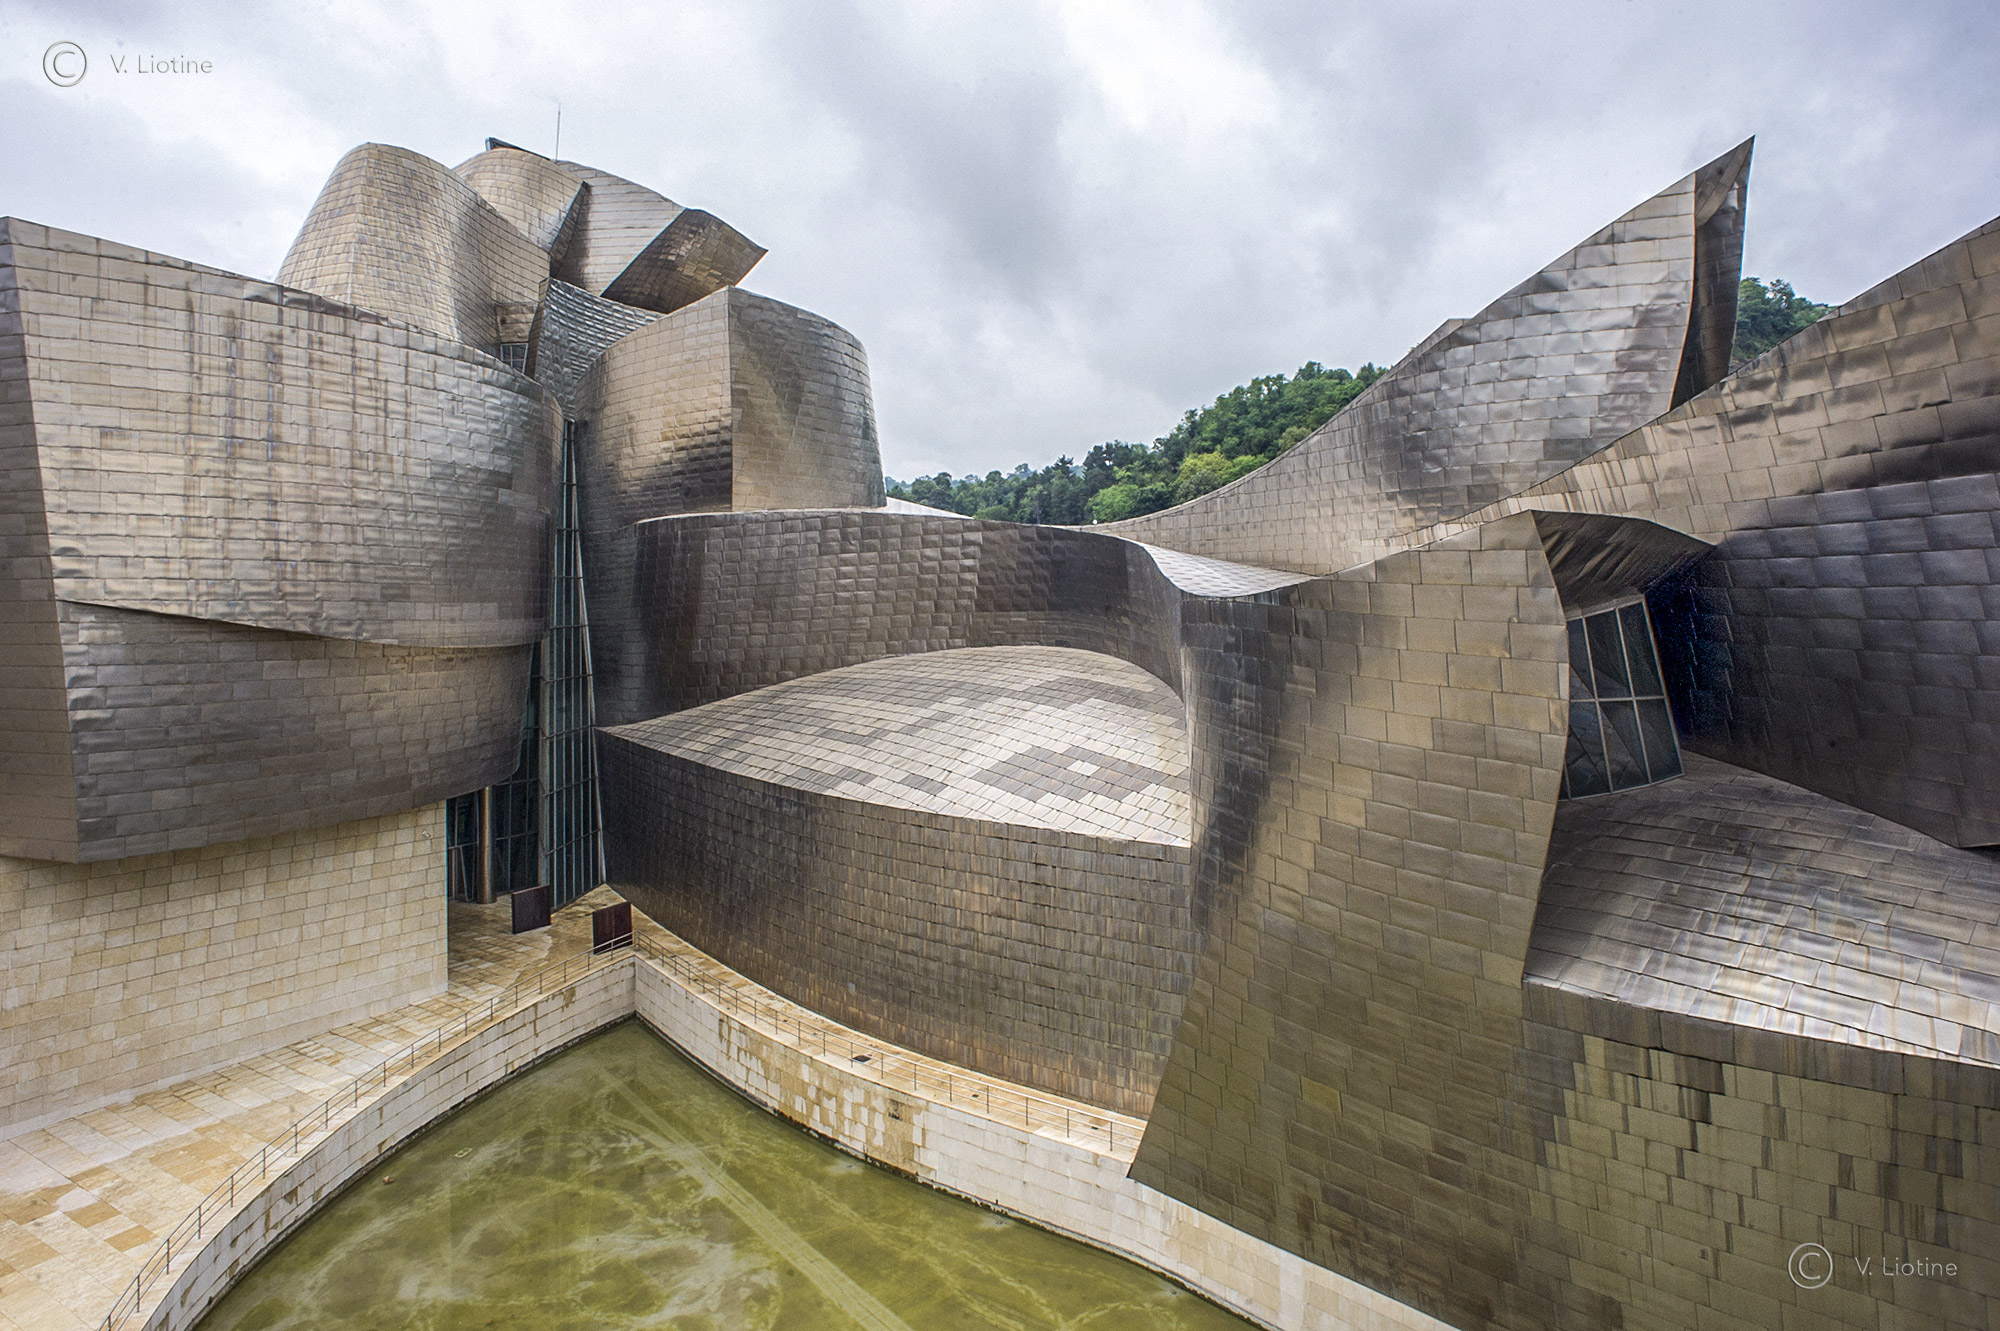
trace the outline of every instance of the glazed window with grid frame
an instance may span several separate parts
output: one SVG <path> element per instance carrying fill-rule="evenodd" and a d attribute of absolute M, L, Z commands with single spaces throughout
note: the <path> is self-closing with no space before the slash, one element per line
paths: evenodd
<path fill-rule="evenodd" d="M 1648 613 L 1642 597 L 1572 616 L 1567 623 L 1570 660 L 1570 714 L 1562 793 L 1564 799 L 1588 796 L 1654 783 L 1681 775 L 1682 764 Z"/>

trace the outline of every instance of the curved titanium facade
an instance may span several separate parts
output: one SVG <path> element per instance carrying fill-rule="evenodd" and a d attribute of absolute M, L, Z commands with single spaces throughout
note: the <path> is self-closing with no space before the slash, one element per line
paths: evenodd
<path fill-rule="evenodd" d="M 496 145 L 451 169 L 457 175 L 519 232 L 559 263 L 580 216 L 585 191 L 582 181 L 549 159 L 509 145 Z"/>
<path fill-rule="evenodd" d="M 722 220 L 700 209 L 686 209 L 679 213 L 602 292 L 607 299 L 663 313 L 673 311 L 742 280 L 767 252 Z"/>
<path fill-rule="evenodd" d="M 1463 1328 L 1811 1322 L 1833 1305 L 1785 1272 L 1800 1241 L 1850 1256 L 1953 1263 L 1959 1283 L 1869 1285 L 1866 1296 L 1914 1326 L 1980 1326 L 2000 1276 L 1987 1251 L 1998 1156 L 1978 1111 L 2000 1092 L 1993 1060 L 1993 879 L 1981 860 L 1763 775 L 1689 759 L 1679 781 L 1559 804 L 1571 672 L 1566 616 L 1645 598 L 1688 692 L 1740 699 L 1747 667 L 1726 654 L 1768 631 L 1755 622 L 1777 605 L 1874 669 L 1906 671 L 1905 716 L 1958 690 L 1978 723 L 1988 602 L 1949 590 L 1983 584 L 1991 466 L 1981 470 L 1991 270 L 1988 231 L 1853 304 L 1810 334 L 1703 394 L 1717 370 L 1742 202 L 1740 152 L 1671 190 L 1671 314 L 1625 310 L 1607 324 L 1671 330 L 1630 409 L 1653 413 L 1695 395 L 1635 432 L 1611 404 L 1574 452 L 1467 478 L 1449 504 L 1399 509 L 1370 499 L 1360 549 L 1410 545 L 1333 578 L 1113 545 L 1099 532 L 1061 534 L 921 514 L 717 513 L 638 523 L 609 710 L 636 722 L 889 655 L 1006 641 L 1101 650 L 1157 673 L 1183 696 L 1191 739 L 1186 964 L 1193 965 L 1133 1177 Z M 1017 1061 L 1009 1076 L 1102 1048 L 1059 1023 L 1026 1030 L 969 989 L 895 977 L 889 959 L 928 957 L 940 935 L 968 954 L 1025 936 L 1005 902 L 983 895 L 1004 864 L 907 818 L 933 817 L 689 760 L 625 736 L 613 761 L 649 794 L 615 794 L 614 859 L 673 921 L 729 947 L 780 987 L 877 1030 L 953 1024 L 949 1057 Z M 1832 612 L 1849 599 L 1785 599 L 1788 580 L 1869 566 L 1858 551 L 1841 564 L 1778 565 L 1806 543 L 1853 539 L 1841 515 L 1864 503 L 1912 594 L 1840 593 L 1885 620 L 1899 605 L 1906 645 L 1856 636 Z M 1007 956 L 1043 1008 L 1097 979 L 1088 933 L 1025 929 L 1040 950 Z M 1711 578 L 1754 516 L 1797 528 L 1765 560 L 1764 601 L 1718 599 Z M 940 912 L 933 873 L 914 848 L 945 846 L 996 924 Z M 1533 357 L 1495 364 L 1520 401 L 1562 395 Z M 1641 446 L 1671 434 L 1742 428 L 1733 454 Z M 1011 823 L 981 833 L 1014 872 L 1039 863 Z M 1712 502 L 1717 520 L 1693 521 L 1667 501 L 1609 503 L 1612 490 Z M 1852 365 L 1786 373 L 1818 337 Z M 1211 554 L 1268 559 L 1262 533 Z M 1811 709 L 1810 666 L 1787 685 L 1788 703 Z M 866 975 L 867 1000 L 843 995 L 843 975 Z M 1416 361 L 1472 328 L 1444 329 Z M 1306 519 L 1283 540 L 1326 538 Z"/>
<path fill-rule="evenodd" d="M 1195 956 L 1188 893 L 1186 754 L 1179 698 L 1137 667 L 1086 652 L 1017 647 L 931 653 L 852 666 L 603 733 L 612 879 L 653 915 L 770 986 L 885 1037 L 1011 1079 L 1131 1112 L 1150 1104 Z"/>
<path fill-rule="evenodd" d="M 1628 214 L 1470 320 L 1448 322 L 1309 441 L 1230 488 L 1106 532 L 886 511 L 865 357 L 836 325 L 730 287 L 757 247 L 633 182 L 495 144 L 459 171 L 371 144 L 341 163 L 286 265 L 317 296 L 5 220 L 0 255 L 0 853 L 88 861 L 384 814 L 498 780 L 514 765 L 533 640 L 545 642 L 530 784 L 549 825 L 541 859 L 587 887 L 601 791 L 607 875 L 646 910 L 762 983 L 891 1041 L 1149 1118 L 1132 1177 L 1216 1218 L 1466 1329 L 1883 1325 L 1970 1330 L 2000 1309 L 2000 886 L 1989 854 L 2000 827 L 2000 222 L 1978 230 L 1724 379 L 1743 235 L 1747 143 Z M 1676 780 L 1564 800 L 1571 717 L 1654 719 L 1638 752 L 1670 758 L 1663 688 L 1690 756 Z M 1825 1244 L 1837 1278 L 1808 1290 L 1787 1273 L 1797 1244 Z M 1949 1280 L 1875 1277 L 1865 1260 L 1950 1264 Z M 560 423 L 565 454 L 558 540 L 548 537 Z M 1584 665 L 1628 672 L 1582 700 Z"/>
<path fill-rule="evenodd" d="M 682 211 L 681 206 L 642 185 L 578 163 L 561 160 L 555 164 L 587 188 L 577 224 L 554 275 L 584 290 L 601 295 L 674 219 Z"/>
<path fill-rule="evenodd" d="M 0 429 L 11 510 L 9 619 L 19 632 L 8 728 L 33 738 L 6 751 L 4 853 L 91 860 L 188 847 L 401 810 L 493 779 L 525 689 L 526 649 L 544 623 L 556 418 L 547 393 L 483 355 L 297 291 L 9 219 L 0 223 L 0 312 L 20 330 L 0 356 L 12 406 Z M 77 299 L 90 300 L 93 318 L 73 318 Z"/>
<path fill-rule="evenodd" d="M 1719 378 L 1733 325 L 1749 155 L 1748 142 L 1625 214 L 1473 317 L 1441 328 L 1311 437 L 1243 479 L 1173 509 L 1109 526 L 1116 534 L 1216 558 L 1322 574 L 1365 562 L 1387 551 L 1397 537 L 1525 489 L 1601 448 Z"/>
<path fill-rule="evenodd" d="M 2000 845 L 2000 488 L 2000 222 L 1993 222 L 1916 264 L 1744 367 L 1726 381 L 1552 480 L 1467 518 L 1468 527 L 1509 511 L 1545 509 L 1646 518 L 1717 546 L 1682 586 L 1655 595 L 1670 671 L 1680 679 L 1679 718 L 1688 748 L 1804 786 L 1961 846 Z"/>
<path fill-rule="evenodd" d="M 1188 831 L 1187 742 L 1182 701 L 1165 683 L 1134 665 L 1099 654 L 1054 647 L 989 647 L 890 657 L 806 676 L 615 731 L 673 756 L 784 786 L 900 808 L 1121 839 L 1185 845 Z"/>
<path fill-rule="evenodd" d="M 627 625 L 605 614 L 592 622 L 600 723 L 621 726 L 788 680 L 884 657 L 968 647 L 1030 645 L 1078 648 L 1127 660 L 1177 688 L 1181 673 L 1173 628 L 1181 597 L 1140 546 L 1079 530 L 850 510 L 692 515 L 640 523 L 633 530 Z M 615 582 L 597 572 L 598 555 L 588 552 L 592 588 Z"/>
<path fill-rule="evenodd" d="M 549 276 L 549 256 L 447 167 L 410 150 L 368 143 L 350 152 L 334 169 L 279 270 L 278 283 L 360 307 L 490 353 L 502 343 L 525 342 L 543 281 Z"/>
<path fill-rule="evenodd" d="M 1684 781 L 1559 806 L 1526 970 L 1534 982 L 1648 1008 L 1870 1048 L 1973 1060 L 2000 1068 L 2000 996 L 1990 978 L 2000 974 L 2000 864 L 1759 774 L 1694 756 Z"/>
<path fill-rule="evenodd" d="M 545 285 L 543 301 L 531 330 L 527 373 L 552 391 L 568 416 L 577 417 L 576 392 L 583 378 L 606 348 L 661 316 L 599 297 L 553 278 Z"/>

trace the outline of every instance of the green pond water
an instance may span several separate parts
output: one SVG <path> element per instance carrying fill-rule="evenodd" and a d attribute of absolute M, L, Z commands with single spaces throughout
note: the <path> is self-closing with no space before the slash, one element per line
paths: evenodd
<path fill-rule="evenodd" d="M 199 1331 L 262 1331 L 267 1328 L 673 1328 L 702 1331 L 754 1328 L 776 1331 L 930 1331 L 934 1328 L 1074 1328 L 1078 1331 L 1203 1331 L 1252 1325 L 1130 1262 L 984 1210 L 858 1161 L 775 1119 L 720 1085 L 638 1022 L 626 1022 L 571 1049 L 470 1105 L 376 1166 L 250 1273 L 201 1323 Z"/>

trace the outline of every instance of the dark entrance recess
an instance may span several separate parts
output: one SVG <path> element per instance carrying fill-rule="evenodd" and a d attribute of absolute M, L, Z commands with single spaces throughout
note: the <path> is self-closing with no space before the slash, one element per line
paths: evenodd
<path fill-rule="evenodd" d="M 516 890 L 511 894 L 512 932 L 516 934 L 549 926 L 551 921 L 552 889 L 547 884 Z"/>
<path fill-rule="evenodd" d="M 629 902 L 620 902 L 595 910 L 592 915 L 593 941 L 593 953 L 603 953 L 628 944 L 632 941 L 631 907 Z"/>

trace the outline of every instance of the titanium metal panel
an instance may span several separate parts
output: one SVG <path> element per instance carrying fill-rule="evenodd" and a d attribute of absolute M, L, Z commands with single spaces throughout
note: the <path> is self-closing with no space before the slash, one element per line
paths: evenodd
<path fill-rule="evenodd" d="M 0 854 L 47 859 L 74 857 L 76 837 L 75 789 L 71 763 L 61 641 L 51 575 L 48 528 L 26 355 L 20 284 L 16 276 L 12 222 L 0 219 L 0 734 Z"/>
<path fill-rule="evenodd" d="M 1865 293 L 1713 388 L 1558 476 L 1471 516 L 1418 534 L 1423 539 L 1527 508 L 1644 517 L 1717 545 L 1674 606 L 1655 605 L 1676 621 L 1682 664 L 1704 663 L 1681 708 L 1688 748 L 1830 795 L 1964 847 L 2000 843 L 2000 611 L 1993 589 L 2000 566 L 1994 527 L 2000 510 L 2000 220 L 1992 222 Z"/>
<path fill-rule="evenodd" d="M 1565 513 L 1535 512 L 1534 517 L 1565 611 L 1574 616 L 1641 594 L 1701 560 L 1712 549 L 1707 544 L 1660 525 L 1641 520 Z"/>
<path fill-rule="evenodd" d="M 576 394 L 584 376 L 607 346 L 658 319 L 660 315 L 602 298 L 553 278 L 548 282 L 530 335 L 527 374 L 550 389 L 568 417 L 581 420 Z"/>
<path fill-rule="evenodd" d="M 719 770 L 645 745 L 634 729 L 601 732 L 609 880 L 650 915 L 760 983 L 860 1029 L 967 1067 L 1126 1112 L 1142 1112 L 1166 1056 L 1195 952 L 1189 928 L 1186 846 L 1112 839 L 862 802 Z"/>
<path fill-rule="evenodd" d="M 0 769 L 0 853 L 79 861 L 186 848 L 397 811 L 485 784 L 510 766 L 528 654 L 544 620 L 556 416 L 545 392 L 487 357 L 319 297 L 7 218 L 0 227 L 0 464 L 7 472 L 3 606 L 9 740 Z"/>
<path fill-rule="evenodd" d="M 453 173 L 468 184 L 510 224 L 555 260 L 560 260 L 562 244 L 573 226 L 585 188 L 581 181 L 549 159 L 510 145 L 496 145 L 451 169 Z"/>
<path fill-rule="evenodd" d="M 1521 516 L 1442 545 L 1247 599 L 1191 601 L 1183 610 L 1195 771 L 1194 924 L 1207 942 L 1131 1176 L 1233 1225 L 1464 1327 L 1490 1323 L 1497 1274 L 1514 1269 L 1519 1234 L 1538 1203 L 1516 1161 L 1533 1157 L 1533 1140 L 1506 1104 L 1507 1080 L 1519 1057 L 1520 979 L 1557 792 L 1567 723 L 1563 614 L 1533 521 Z"/>
<path fill-rule="evenodd" d="M 1125 840 L 1187 845 L 1189 832 L 1187 732 L 1182 701 L 1164 682 L 1132 664 L 1100 654 L 1050 646 L 964 648 L 879 659 L 788 681 L 612 731 L 661 752 L 777 785 L 885 806 Z"/>
<path fill-rule="evenodd" d="M 629 332 L 607 345 L 571 394 L 587 432 L 583 458 L 594 527 L 611 530 L 665 515 L 724 509 L 878 507 L 883 503 L 883 483 L 865 355 L 851 334 L 810 313 L 731 287 Z M 567 320 L 581 303 L 560 286 L 551 286 L 550 318 L 560 309 Z"/>
<path fill-rule="evenodd" d="M 604 291 L 605 298 L 658 312 L 670 312 L 742 280 L 767 251 L 721 220 L 702 210 L 688 209 L 678 214 Z"/>
<path fill-rule="evenodd" d="M 601 295 L 681 212 L 681 206 L 642 185 L 575 162 L 559 161 L 556 165 L 586 186 L 582 209 L 569 244 L 552 275 L 594 294 Z"/>
<path fill-rule="evenodd" d="M 1322 574 L 1377 558 L 1411 530 L 1474 510 L 1528 487 L 1591 454 L 1712 382 L 1726 366 L 1713 347 L 1733 318 L 1750 145 L 1746 143 L 1635 208 L 1468 320 L 1447 323 L 1309 439 L 1241 480 L 1176 508 L 1109 526 L 1115 534 L 1219 559 Z"/>
<path fill-rule="evenodd" d="M 408 150 L 366 143 L 345 155 L 329 178 L 280 268 L 277 282 L 344 304 L 357 306 L 493 354 L 501 342 L 523 342 L 549 268 L 549 256 L 466 183 L 441 164 Z"/>
<path fill-rule="evenodd" d="M 501 780 L 515 765 L 528 678 L 528 649 L 407 647 L 316 637 L 88 605 L 59 603 L 76 793 L 76 851 L 58 858 L 93 861 L 224 843 L 402 811 Z"/>
<path fill-rule="evenodd" d="M 740 289 L 728 290 L 731 405 L 736 420 L 731 439 L 731 504 L 736 510 L 883 506 L 885 490 L 865 351 L 850 333 L 822 317 Z"/>
<path fill-rule="evenodd" d="M 484 355 L 293 290 L 9 218 L 0 222 L 14 262 L 2 278 L 20 323 L 13 380 L 31 400 L 57 598 L 404 646 L 503 646 L 538 638 L 546 613 L 547 543 L 558 443 L 554 403 L 542 389 Z"/>
<path fill-rule="evenodd" d="M 1182 596 L 1139 545 L 1080 531 L 859 510 L 687 515 L 637 524 L 627 544 L 594 532 L 586 545 L 600 724 L 639 722 L 786 680 L 885 657 L 963 647 L 1033 645 L 1080 648 L 1129 661 L 1178 689 L 1181 674 L 1175 626 Z"/>
<path fill-rule="evenodd" d="M 2000 1064 L 2000 864 L 1765 776 L 1692 755 L 1682 780 L 1559 805 L 1526 970 L 1534 982 L 1648 1008 L 1835 1042 Z"/>

